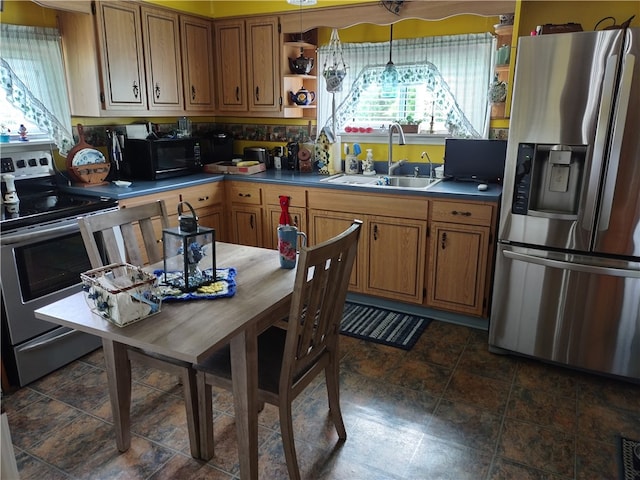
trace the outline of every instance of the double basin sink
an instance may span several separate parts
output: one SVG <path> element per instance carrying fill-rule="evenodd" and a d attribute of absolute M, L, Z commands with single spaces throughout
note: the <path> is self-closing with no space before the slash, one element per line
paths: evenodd
<path fill-rule="evenodd" d="M 325 178 L 319 181 L 326 183 L 355 186 L 385 189 L 427 190 L 441 181 L 443 179 L 438 179 L 426 177 L 421 177 L 378 175 L 373 176 L 361 175 L 338 174 Z"/>

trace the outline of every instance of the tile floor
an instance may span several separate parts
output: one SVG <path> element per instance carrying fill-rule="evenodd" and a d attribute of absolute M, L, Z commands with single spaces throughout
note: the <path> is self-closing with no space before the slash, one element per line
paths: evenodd
<path fill-rule="evenodd" d="M 342 407 L 349 439 L 341 445 L 327 417 L 326 395 L 323 380 L 312 385 L 294 403 L 297 452 L 304 479 L 383 479 L 616 479 L 617 475 L 615 435 L 640 438 L 640 386 L 549 366 L 531 361 L 487 353 L 487 333 L 434 320 L 410 352 L 342 337 Z M 208 464 L 190 458 L 183 403 L 174 377 L 134 365 L 132 448 L 121 455 L 115 448 L 102 354 L 99 350 L 4 398 L 21 479 L 228 479 L 239 477 L 232 398 L 222 391 L 214 392 L 216 453 Z M 260 415 L 260 479 L 287 478 L 279 434 L 277 410 L 268 405 Z"/>

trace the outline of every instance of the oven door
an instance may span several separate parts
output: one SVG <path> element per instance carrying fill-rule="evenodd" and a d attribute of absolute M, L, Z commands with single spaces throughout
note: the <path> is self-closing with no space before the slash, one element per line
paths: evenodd
<path fill-rule="evenodd" d="M 12 382 L 18 377 L 20 385 L 24 385 L 101 346 L 99 338 L 34 318 L 34 310 L 81 290 L 80 274 L 92 269 L 76 221 L 72 220 L 46 229 L 26 229 L 18 233 L 3 235 L 0 255 L 2 264 L 1 279 L 2 300 L 3 358 L 6 362 Z"/>
<path fill-rule="evenodd" d="M 66 229 L 58 228 L 53 235 L 44 231 L 36 235 L 15 236 L 16 243 L 5 244 L 11 240 L 4 237 L 1 253 L 2 271 L 2 292 L 12 344 L 18 344 L 55 328 L 55 325 L 35 318 L 33 314 L 34 310 L 80 290 L 80 274 L 92 268 L 90 263 L 77 224 Z"/>

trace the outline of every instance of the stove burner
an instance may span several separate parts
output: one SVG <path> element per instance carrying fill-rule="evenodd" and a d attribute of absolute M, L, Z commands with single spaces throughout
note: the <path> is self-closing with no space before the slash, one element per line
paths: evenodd
<path fill-rule="evenodd" d="M 19 204 L 3 204 L 0 226 L 2 232 L 40 224 L 61 219 L 72 218 L 88 213 L 117 206 L 117 200 L 106 198 L 70 195 L 63 192 L 57 192 L 36 198 L 27 196 L 21 198 Z"/>
<path fill-rule="evenodd" d="M 17 203 L 1 203 L 1 213 L 0 230 L 3 234 L 7 232 L 75 218 L 85 214 L 117 206 L 117 200 L 87 195 L 77 195 L 62 191 L 56 183 L 55 172 L 51 151 L 44 150 L 42 145 L 34 144 L 25 146 L 12 146 L 12 148 L 3 148 L 1 165 L 3 174 L 12 175 L 14 180 L 16 193 L 19 200 Z M 2 181 L 2 198 L 6 200 L 10 185 Z"/>

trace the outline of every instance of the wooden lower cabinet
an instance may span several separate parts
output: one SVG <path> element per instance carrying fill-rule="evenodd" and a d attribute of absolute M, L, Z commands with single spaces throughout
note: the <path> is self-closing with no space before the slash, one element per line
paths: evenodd
<path fill-rule="evenodd" d="M 278 248 L 277 231 L 281 214 L 281 207 L 277 206 L 268 205 L 266 209 L 267 223 L 266 223 L 264 247 L 274 249 Z M 299 231 L 306 233 L 307 231 L 306 209 L 298 207 L 289 207 L 289 212 L 292 224 L 297 227 Z"/>
<path fill-rule="evenodd" d="M 306 189 L 303 187 L 278 184 L 276 185 L 267 185 L 263 186 L 264 201 L 266 205 L 265 210 L 265 218 L 264 247 L 269 248 L 276 249 L 278 245 L 277 238 L 277 228 L 280 222 L 280 218 L 282 210 L 280 203 L 280 196 L 287 196 L 289 201 L 289 205 L 288 209 L 292 223 L 302 232 L 307 233 L 306 196 Z"/>
<path fill-rule="evenodd" d="M 328 239 L 346 230 L 356 218 L 364 222 L 359 244 L 358 253 L 350 281 L 350 291 L 367 294 L 394 300 L 421 304 L 423 295 L 424 260 L 426 221 L 401 219 L 352 213 L 309 210 L 309 219 L 310 243 L 313 245 Z"/>
<path fill-rule="evenodd" d="M 216 228 L 216 240 L 275 249 L 277 245 L 277 232 L 281 211 L 279 195 L 289 196 L 289 212 L 293 223 L 308 236 L 309 245 L 316 245 L 346 230 L 356 218 L 364 222 L 349 286 L 350 291 L 467 315 L 488 317 L 492 266 L 494 258 L 493 234 L 497 218 L 497 205 L 490 202 L 385 194 L 369 194 L 247 181 L 225 181 L 178 189 L 120 201 L 121 207 L 153 201 L 159 198 L 166 200 L 171 226 L 177 225 L 177 204 L 181 201 L 188 201 L 196 211 L 201 225 Z M 158 240 L 162 237 L 158 221 Z"/>
<path fill-rule="evenodd" d="M 308 240 L 310 245 L 316 245 L 337 235 L 349 228 L 357 216 L 353 214 L 318 210 L 309 210 L 309 216 L 308 227 L 309 225 Z M 361 273 L 363 258 L 364 232 L 361 232 L 358 248 L 358 253 L 354 262 L 353 268 L 349 284 L 349 290 L 353 292 L 364 292 Z"/>
<path fill-rule="evenodd" d="M 365 293 L 391 299 L 414 303 L 422 303 L 423 297 L 423 282 L 425 259 L 424 259 L 426 239 L 426 221 L 411 220 L 374 216 L 366 216 L 365 256 L 367 268 L 365 280 Z"/>
<path fill-rule="evenodd" d="M 263 219 L 262 190 L 260 184 L 247 182 L 237 182 L 226 182 L 227 201 L 229 216 L 230 242 L 235 243 L 259 247 L 263 246 Z"/>
<path fill-rule="evenodd" d="M 245 245 L 258 247 L 262 246 L 262 233 L 263 229 L 262 224 L 262 207 L 258 207 L 242 205 L 240 206 L 234 206 L 231 211 L 231 242 Z"/>
<path fill-rule="evenodd" d="M 463 203 L 434 200 L 431 205 L 431 220 L 429 235 L 429 258 L 426 278 L 427 290 L 425 304 L 430 307 L 471 315 L 484 317 L 488 315 L 489 304 L 490 266 L 493 260 L 492 227 L 495 221 L 495 208 L 491 205 L 477 203 Z"/>
<path fill-rule="evenodd" d="M 190 187 L 180 191 L 180 200 L 189 203 L 194 209 L 198 217 L 198 223 L 203 226 L 216 229 L 216 241 L 225 241 L 227 237 L 226 230 L 224 226 L 224 208 L 225 194 L 224 183 L 218 182 Z"/>
<path fill-rule="evenodd" d="M 216 240 L 223 241 L 227 238 L 224 220 L 224 185 L 221 181 L 184 188 L 180 188 L 163 192 L 135 197 L 118 201 L 120 208 L 124 208 L 154 202 L 158 200 L 164 200 L 168 214 L 170 226 L 174 227 L 178 225 L 178 204 L 183 201 L 187 202 L 194 208 L 200 225 L 216 229 Z M 158 220 L 154 225 L 158 242 L 162 242 L 162 226 Z M 189 214 L 189 209 L 183 207 L 183 212 Z"/>

